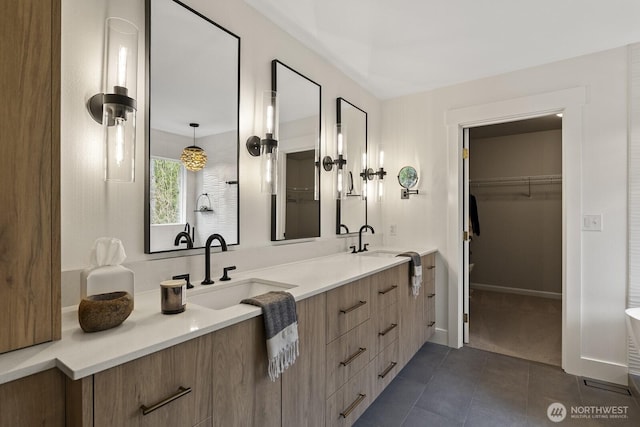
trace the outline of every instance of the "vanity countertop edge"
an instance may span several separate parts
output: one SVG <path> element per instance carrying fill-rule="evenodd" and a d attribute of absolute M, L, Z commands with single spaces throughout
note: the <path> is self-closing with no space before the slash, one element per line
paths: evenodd
<path fill-rule="evenodd" d="M 242 304 L 219 310 L 214 310 L 191 303 L 187 293 L 187 311 L 176 315 L 163 315 L 160 310 L 160 289 L 135 294 L 134 309 L 130 317 L 122 324 L 115 328 L 99 332 L 83 333 L 77 319 L 77 306 L 63 307 L 62 312 L 62 339 L 6 353 L 0 355 L 0 384 L 5 383 L 56 367 L 74 381 L 192 339 L 260 315 L 261 308 Z M 409 257 L 380 257 L 346 253 L 345 252 L 233 274 L 233 281 L 255 278 L 276 281 L 297 286 L 288 290 L 296 300 L 300 301 L 409 261 Z M 425 249 L 411 249 L 423 256 L 436 252 L 435 248 Z M 398 248 L 380 247 L 369 250 L 401 252 Z"/>

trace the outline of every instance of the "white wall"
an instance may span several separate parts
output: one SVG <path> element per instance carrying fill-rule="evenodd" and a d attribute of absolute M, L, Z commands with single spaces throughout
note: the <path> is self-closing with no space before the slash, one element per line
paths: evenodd
<path fill-rule="evenodd" d="M 191 251 L 197 256 L 161 261 L 145 262 L 162 256 L 145 255 L 143 238 L 144 168 L 144 0 L 64 0 L 62 7 L 62 183 L 62 244 L 63 304 L 77 302 L 77 270 L 87 266 L 89 251 L 95 239 L 102 236 L 113 236 L 122 240 L 128 256 L 127 261 L 136 271 L 136 285 L 138 289 L 156 286 L 158 281 L 187 268 L 196 277 L 202 277 L 203 251 Z M 369 113 L 369 139 L 374 147 L 379 141 L 380 102 L 353 81 L 277 27 L 241 0 L 190 0 L 185 3 L 241 37 L 240 144 L 240 245 L 234 248 L 234 254 L 213 256 L 213 269 L 218 270 L 232 262 L 245 269 L 264 265 L 277 259 L 281 262 L 346 249 L 347 239 L 335 237 L 335 204 L 332 187 L 334 180 L 331 174 L 322 172 L 321 238 L 309 242 L 296 244 L 294 249 L 278 245 L 270 252 L 270 196 L 260 193 L 259 176 L 259 159 L 250 156 L 244 148 L 245 139 L 261 130 L 260 119 L 255 117 L 256 107 L 260 113 L 262 91 L 271 88 L 271 60 L 276 58 L 322 85 L 322 154 L 335 152 L 333 133 L 336 118 L 335 101 L 337 97 L 345 97 Z M 104 21 L 107 16 L 117 16 L 132 20 L 140 30 L 139 51 L 136 180 L 135 184 L 108 184 L 103 181 L 101 126 L 92 120 L 85 108 L 86 100 L 101 89 Z M 375 227 L 379 218 L 376 205 L 371 205 L 371 222 Z"/>
<path fill-rule="evenodd" d="M 581 169 L 581 214 L 603 213 L 603 232 L 581 232 L 580 274 L 569 285 L 579 288 L 580 301 L 575 301 L 582 313 L 579 342 L 580 364 L 577 368 L 582 375 L 618 380 L 620 372 L 626 370 L 627 357 L 624 313 L 626 288 L 627 174 L 627 60 L 626 47 L 590 55 L 391 100 L 383 102 L 383 141 L 394 141 L 393 145 L 387 144 L 390 175 L 395 174 L 405 163 L 417 165 L 421 178 L 421 194 L 408 200 L 400 200 L 397 190 L 387 191 L 382 213 L 386 230 L 394 223 L 397 227 L 397 236 L 385 235 L 385 242 L 392 245 L 407 242 L 436 245 L 441 249 L 442 263 L 437 278 L 437 325 L 440 335 L 451 333 L 449 292 L 454 293 L 449 275 L 458 276 L 457 251 L 449 242 L 457 240 L 456 227 L 448 225 L 458 218 L 450 216 L 449 205 L 456 205 L 458 184 L 449 181 L 449 169 L 459 161 L 457 147 L 448 146 L 446 115 L 452 110 L 579 87 L 586 87 L 587 99 L 582 111 L 582 137 L 578 158 L 568 160 Z M 569 218 L 574 222 L 581 219 Z"/>

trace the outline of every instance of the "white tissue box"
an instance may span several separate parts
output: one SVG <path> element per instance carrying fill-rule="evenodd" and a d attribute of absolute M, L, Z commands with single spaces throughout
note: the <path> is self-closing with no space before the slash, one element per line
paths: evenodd
<path fill-rule="evenodd" d="M 119 291 L 127 291 L 133 298 L 134 294 L 134 272 L 120 265 L 110 266 L 104 266 L 86 269 L 81 272 L 81 299 L 91 295 Z"/>

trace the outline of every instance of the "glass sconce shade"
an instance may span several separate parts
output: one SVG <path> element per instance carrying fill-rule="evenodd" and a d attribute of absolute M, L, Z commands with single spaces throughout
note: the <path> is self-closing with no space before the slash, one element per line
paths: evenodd
<path fill-rule="evenodd" d="M 136 104 L 135 96 L 137 92 L 138 28 L 130 22 L 123 19 L 110 17 L 106 20 L 105 33 L 103 84 L 103 92 L 95 95 L 88 102 L 89 112 L 95 120 L 103 125 L 103 129 L 105 152 L 105 181 L 133 182 L 135 178 Z"/>
<path fill-rule="evenodd" d="M 344 125 L 337 124 L 335 133 L 336 137 L 336 158 L 332 159 L 329 155 L 323 158 L 322 164 L 325 171 L 332 171 L 334 164 L 337 168 L 336 179 L 336 199 L 344 199 L 349 190 L 350 185 L 345 180 L 345 167 L 347 163 L 346 150 L 347 139 Z"/>
<path fill-rule="evenodd" d="M 265 91 L 263 94 L 263 116 L 264 138 L 253 136 L 249 137 L 246 143 L 246 147 L 251 156 L 261 156 L 261 191 L 273 195 L 277 194 L 278 147 L 278 134 L 279 124 L 278 101 L 277 92 L 273 91 Z"/>

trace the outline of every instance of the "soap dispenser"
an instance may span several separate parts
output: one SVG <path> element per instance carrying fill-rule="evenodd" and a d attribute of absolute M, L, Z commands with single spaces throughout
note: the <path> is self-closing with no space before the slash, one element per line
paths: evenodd
<path fill-rule="evenodd" d="M 120 291 L 128 292 L 133 298 L 134 294 L 134 272 L 121 265 L 126 256 L 122 243 L 119 239 L 103 237 L 96 240 L 90 254 L 90 267 L 82 271 L 81 276 L 81 299 L 91 295 Z"/>

